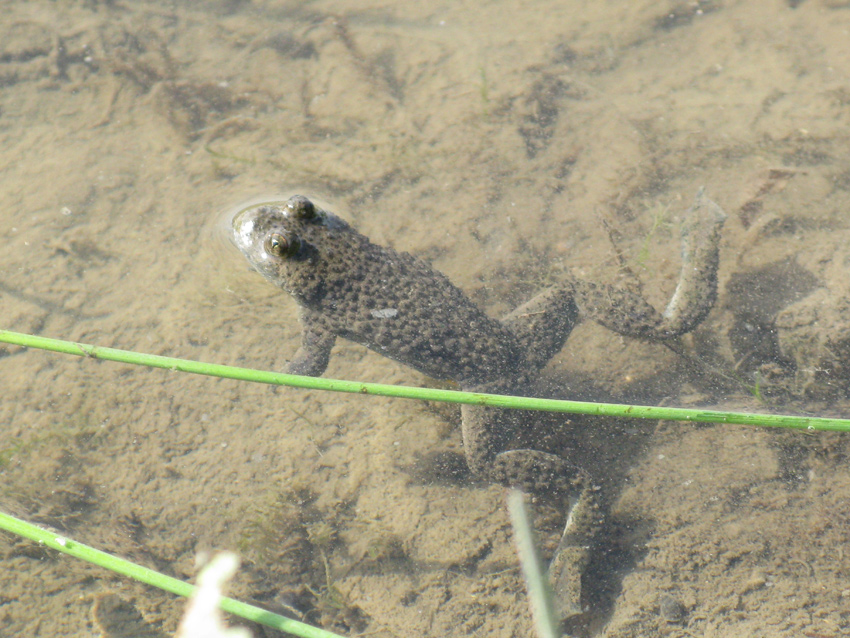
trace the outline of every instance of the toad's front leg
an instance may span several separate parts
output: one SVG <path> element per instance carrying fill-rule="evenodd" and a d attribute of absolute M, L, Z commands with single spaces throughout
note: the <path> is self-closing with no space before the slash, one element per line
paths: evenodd
<path fill-rule="evenodd" d="M 285 367 L 285 373 L 309 376 L 321 376 L 328 367 L 331 351 L 336 339 L 334 333 L 325 325 L 320 315 L 311 311 L 301 308 L 300 313 L 300 320 L 302 328 L 301 345 Z"/>

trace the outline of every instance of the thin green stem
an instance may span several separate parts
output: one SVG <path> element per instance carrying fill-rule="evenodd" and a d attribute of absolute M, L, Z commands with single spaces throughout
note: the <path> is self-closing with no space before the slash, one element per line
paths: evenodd
<path fill-rule="evenodd" d="M 526 507 L 524 495 L 518 490 L 512 489 L 508 497 L 508 507 L 515 536 L 517 551 L 525 579 L 538 638 L 560 638 L 562 634 L 554 603 L 554 596 L 550 588 L 546 572 L 541 563 L 536 544 L 530 516 Z"/>
<path fill-rule="evenodd" d="M 506 408 L 645 419 L 740 424 L 817 431 L 837 431 L 850 432 L 850 419 L 729 412 L 724 411 L 599 403 L 520 397 L 358 382 L 277 373 L 140 353 L 0 330 L 0 342 L 93 358 L 219 377 L 270 384 L 331 391 Z"/>
<path fill-rule="evenodd" d="M 56 550 L 134 579 L 138 581 L 184 597 L 188 597 L 195 591 L 195 586 L 75 541 L 62 535 L 44 529 L 0 511 L 0 528 L 39 543 Z M 248 620 L 305 638 L 343 638 L 337 634 L 294 620 L 230 598 L 221 598 L 219 606 L 223 610 Z"/>

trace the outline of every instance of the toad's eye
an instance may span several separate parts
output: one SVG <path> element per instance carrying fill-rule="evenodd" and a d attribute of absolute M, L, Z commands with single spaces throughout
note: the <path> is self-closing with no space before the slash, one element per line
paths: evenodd
<path fill-rule="evenodd" d="M 267 239 L 265 245 L 266 252 L 274 256 L 281 258 L 287 258 L 297 254 L 300 249 L 301 245 L 299 237 L 292 233 L 287 232 L 285 233 L 272 233 Z"/>
<path fill-rule="evenodd" d="M 309 220 L 316 218 L 316 209 L 313 203 L 306 197 L 299 195 L 291 197 L 287 202 L 286 207 L 288 210 L 288 214 L 298 219 Z"/>

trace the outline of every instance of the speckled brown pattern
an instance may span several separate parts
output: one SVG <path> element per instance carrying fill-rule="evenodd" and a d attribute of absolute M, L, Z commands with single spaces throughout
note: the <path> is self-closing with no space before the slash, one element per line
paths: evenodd
<path fill-rule="evenodd" d="M 308 335 L 324 334 L 344 337 L 417 369 L 434 378 L 452 379 L 464 386 L 517 376 L 527 368 L 526 360 L 517 336 L 498 321 L 487 316 L 444 276 L 422 260 L 372 243 L 341 219 L 318 209 L 314 218 L 292 214 L 294 200 L 282 205 L 267 205 L 246 210 L 233 221 L 242 227 L 253 222 L 252 244 L 237 243 L 254 267 L 270 280 L 291 294 L 302 307 L 302 323 Z M 266 235 L 291 233 L 299 238 L 301 245 L 298 253 L 286 259 L 263 258 Z M 320 349 L 329 351 L 333 341 L 323 340 Z M 307 342 L 302 349 L 318 354 L 316 347 Z M 311 370 L 312 374 L 321 374 L 324 370 Z"/>
<path fill-rule="evenodd" d="M 316 208 L 307 198 L 297 195 L 286 202 L 259 205 L 242 210 L 233 220 L 233 240 L 255 269 L 294 297 L 301 309 L 302 345 L 287 367 L 288 372 L 315 376 L 324 373 L 336 336 L 348 339 L 436 378 L 456 380 L 465 390 L 507 394 L 527 388 L 536 373 L 562 348 L 580 314 L 625 335 L 654 340 L 670 338 L 693 329 L 709 313 L 716 295 L 717 246 L 724 213 L 700 191 L 683 227 L 683 266 L 678 288 L 663 315 L 633 292 L 572 279 L 544 291 L 500 321 L 488 317 L 443 275 L 418 258 L 374 244 L 334 214 Z M 463 438 L 467 462 L 472 472 L 491 481 L 574 503 L 553 568 L 553 580 L 560 586 L 564 608 L 578 613 L 581 571 L 602 516 L 587 474 L 579 467 L 556 455 L 535 450 L 505 450 L 513 433 L 530 417 L 529 413 L 463 405 Z"/>

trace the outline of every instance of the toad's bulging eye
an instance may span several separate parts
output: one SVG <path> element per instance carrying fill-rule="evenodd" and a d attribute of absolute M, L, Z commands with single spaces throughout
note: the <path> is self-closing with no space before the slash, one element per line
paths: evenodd
<path fill-rule="evenodd" d="M 316 218 L 316 210 L 314 204 L 306 197 L 299 195 L 297 195 L 290 198 L 287 203 L 288 213 L 294 217 L 306 220 Z"/>
<path fill-rule="evenodd" d="M 292 233 L 272 233 L 267 239 L 265 245 L 266 252 L 274 256 L 281 258 L 287 258 L 297 254 L 300 249 L 301 245 L 299 237 Z"/>

